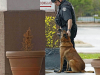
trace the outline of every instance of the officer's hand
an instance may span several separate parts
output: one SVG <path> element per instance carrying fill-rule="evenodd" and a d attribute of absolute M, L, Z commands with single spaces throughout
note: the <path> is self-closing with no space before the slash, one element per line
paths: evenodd
<path fill-rule="evenodd" d="M 71 36 L 71 32 L 69 31 L 67 31 L 68 36 Z"/>

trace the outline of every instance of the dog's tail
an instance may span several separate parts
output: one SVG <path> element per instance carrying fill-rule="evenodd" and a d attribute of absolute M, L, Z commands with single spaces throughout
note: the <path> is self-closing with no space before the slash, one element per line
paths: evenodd
<path fill-rule="evenodd" d="M 94 71 L 85 71 L 85 73 L 94 73 Z"/>
<path fill-rule="evenodd" d="M 88 71 L 82 70 L 81 73 L 94 73 L 94 71 Z"/>
<path fill-rule="evenodd" d="M 85 73 L 94 73 L 94 71 L 87 71 L 83 70 L 80 72 Z"/>

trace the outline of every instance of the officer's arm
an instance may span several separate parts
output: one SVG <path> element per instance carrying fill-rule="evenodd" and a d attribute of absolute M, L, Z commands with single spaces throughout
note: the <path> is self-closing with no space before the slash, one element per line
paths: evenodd
<path fill-rule="evenodd" d="M 63 18 L 66 22 L 67 20 L 68 29 L 71 29 L 72 25 L 72 18 L 71 11 L 69 9 L 71 8 L 67 9 L 67 7 L 63 7 L 62 11 L 63 9 L 62 13 L 63 11 Z"/>
<path fill-rule="evenodd" d="M 63 7 L 63 18 L 67 23 L 68 27 L 68 31 L 67 29 L 68 36 L 71 36 L 70 29 L 71 31 L 72 23 L 72 16 L 70 8 L 67 9 L 67 7 Z"/>
<path fill-rule="evenodd" d="M 72 19 L 69 19 L 68 22 L 68 29 L 71 29 L 72 25 Z"/>

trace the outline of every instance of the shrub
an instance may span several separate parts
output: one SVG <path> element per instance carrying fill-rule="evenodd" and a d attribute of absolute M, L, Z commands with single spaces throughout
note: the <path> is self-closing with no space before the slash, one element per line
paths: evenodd
<path fill-rule="evenodd" d="M 51 16 L 46 16 L 45 21 L 45 34 L 47 43 L 46 41 L 46 47 L 52 47 L 50 48 L 54 47 L 58 47 L 57 44 L 59 41 L 60 40 L 55 38 L 57 38 L 56 32 L 57 34 L 57 28 L 55 22 L 55 17 Z"/>

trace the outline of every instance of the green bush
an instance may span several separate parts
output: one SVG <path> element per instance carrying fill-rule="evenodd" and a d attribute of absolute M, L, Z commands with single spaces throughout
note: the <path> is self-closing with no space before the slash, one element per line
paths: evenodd
<path fill-rule="evenodd" d="M 58 47 L 57 44 L 59 41 L 59 39 L 55 40 L 54 41 L 54 36 L 56 37 L 58 37 L 54 35 L 56 35 L 57 30 L 55 22 L 55 17 L 50 16 L 46 16 L 45 21 L 45 33 L 47 44 L 46 42 L 46 47 L 51 47 L 51 48 L 55 46 L 56 47 Z"/>

